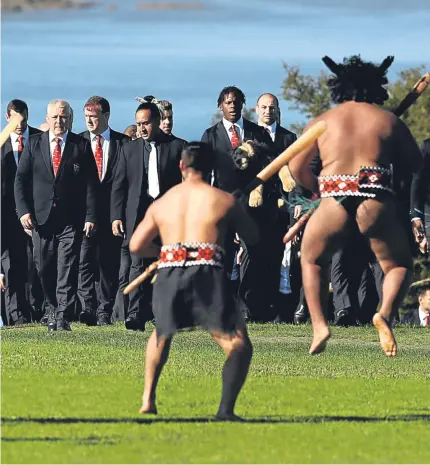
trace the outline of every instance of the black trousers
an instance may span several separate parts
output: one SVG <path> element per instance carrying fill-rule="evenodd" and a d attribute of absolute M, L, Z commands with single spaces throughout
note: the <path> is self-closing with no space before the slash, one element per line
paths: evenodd
<path fill-rule="evenodd" d="M 89 237 L 84 236 L 82 242 L 80 253 L 79 267 L 78 296 L 81 302 L 82 309 L 100 317 L 104 316 L 111 317 L 112 315 L 116 294 L 118 287 L 118 279 L 120 264 L 120 260 L 121 238 L 114 236 L 110 224 L 100 226 L 93 236 Z"/>
<path fill-rule="evenodd" d="M 382 289 L 382 271 L 378 265 L 367 241 L 358 231 L 354 231 L 348 239 L 343 248 L 333 255 L 331 265 L 331 279 L 333 290 L 333 309 L 335 317 L 342 310 L 347 310 L 349 315 L 353 319 L 359 319 L 363 324 L 370 321 L 377 308 L 379 300 L 374 272 L 378 277 L 378 288 Z"/>
<path fill-rule="evenodd" d="M 1 256 L 1 263 L 5 277 L 7 288 L 5 292 L 5 312 L 6 320 L 3 324 L 14 325 L 12 324 L 23 322 L 24 319 L 30 321 L 31 317 L 30 312 L 30 305 L 26 295 L 27 269 L 28 258 L 27 257 L 27 237 L 19 221 L 11 221 L 9 225 L 1 225 L 9 228 L 8 235 L 9 239 L 7 243 L 6 247 Z"/>
<path fill-rule="evenodd" d="M 47 223 L 33 232 L 33 250 L 36 266 L 39 271 L 40 278 L 45 298 L 45 305 L 46 311 L 50 318 L 54 318 L 60 320 L 64 318 L 68 319 L 73 315 L 76 301 L 79 254 L 83 234 L 81 226 L 67 225 L 53 217 L 49 219 Z"/>
<path fill-rule="evenodd" d="M 153 319 L 152 308 L 152 288 L 151 279 L 147 279 L 137 288 L 129 294 L 129 306 L 128 317 L 138 319 L 143 322 L 149 321 Z M 140 257 L 131 253 L 131 263 L 129 280 L 131 281 L 138 277 L 150 264 L 156 260 L 156 258 L 149 259 Z"/>
<path fill-rule="evenodd" d="M 119 321 L 123 321 L 127 318 L 128 314 L 129 306 L 129 296 L 123 294 L 123 291 L 129 282 L 130 280 L 131 257 L 128 245 L 123 243 L 121 246 L 120 259 L 120 265 L 118 283 L 118 290 L 116 296 L 114 307 L 113 316 L 113 320 Z"/>
<path fill-rule="evenodd" d="M 27 270 L 26 293 L 26 297 L 30 304 L 33 321 L 39 321 L 44 312 L 44 295 L 40 279 L 34 258 L 33 249 L 33 242 L 32 237 L 26 236 L 27 248 Z"/>

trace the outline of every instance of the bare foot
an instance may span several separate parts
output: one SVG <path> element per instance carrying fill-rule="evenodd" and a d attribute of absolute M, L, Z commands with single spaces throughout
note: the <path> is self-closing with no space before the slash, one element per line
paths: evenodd
<path fill-rule="evenodd" d="M 157 411 L 155 400 L 143 400 L 143 402 L 142 406 L 139 411 L 140 414 L 155 414 L 159 413 Z"/>
<path fill-rule="evenodd" d="M 385 354 L 389 357 L 396 356 L 397 354 L 397 344 L 392 331 L 387 321 L 377 312 L 373 317 L 373 323 L 379 334 L 380 342 L 382 348 Z"/>
<path fill-rule="evenodd" d="M 326 347 L 328 339 L 331 337 L 331 333 L 329 327 L 325 325 L 322 329 L 315 331 L 314 329 L 314 335 L 312 343 L 309 352 L 309 354 L 313 355 L 318 354 L 324 351 Z"/>

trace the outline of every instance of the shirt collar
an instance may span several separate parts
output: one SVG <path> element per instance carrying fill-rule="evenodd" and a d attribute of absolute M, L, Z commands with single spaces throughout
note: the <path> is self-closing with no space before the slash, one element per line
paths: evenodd
<path fill-rule="evenodd" d="M 275 134 L 276 132 L 277 125 L 276 121 L 271 125 L 265 125 L 263 122 L 262 124 L 259 120 L 258 125 L 260 126 L 269 129 L 272 134 Z"/>
<path fill-rule="evenodd" d="M 108 127 L 104 132 L 99 135 L 105 140 L 109 142 L 110 140 L 110 127 Z M 90 132 L 90 136 L 92 141 L 94 141 L 96 136 L 96 135 Z"/>
<path fill-rule="evenodd" d="M 68 130 L 61 136 L 56 136 L 55 136 L 51 130 L 49 130 L 49 139 L 50 143 L 52 143 L 56 137 L 58 137 L 63 143 L 66 143 L 67 138 L 68 134 Z"/>
<path fill-rule="evenodd" d="M 28 140 L 29 136 L 29 130 L 28 125 L 25 131 L 22 135 L 25 140 Z M 17 142 L 19 137 L 19 135 L 12 131 L 11 136 L 13 135 L 13 138 L 14 142 Z"/>
<path fill-rule="evenodd" d="M 243 118 L 241 117 L 236 123 L 232 123 L 223 117 L 223 125 L 228 132 L 233 125 L 233 124 L 237 126 L 242 130 L 243 130 Z"/>
<path fill-rule="evenodd" d="M 423 323 L 425 322 L 425 318 L 427 317 L 427 312 L 426 312 L 419 307 L 418 311 L 419 311 L 420 322 Z"/>

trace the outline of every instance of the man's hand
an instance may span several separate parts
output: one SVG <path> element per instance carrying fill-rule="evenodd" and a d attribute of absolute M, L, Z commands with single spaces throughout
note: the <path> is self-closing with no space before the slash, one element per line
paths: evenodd
<path fill-rule="evenodd" d="M 122 220 L 114 220 L 112 223 L 112 229 L 113 235 L 123 237 L 124 235 L 124 229 Z"/>
<path fill-rule="evenodd" d="M 30 213 L 28 213 L 20 217 L 20 221 L 24 229 L 32 230 L 34 227 L 32 218 Z"/>
<path fill-rule="evenodd" d="M 415 239 L 418 244 L 422 242 L 422 241 L 425 237 L 425 232 L 423 223 L 421 219 L 417 218 L 412 221 L 412 227 Z"/>
<path fill-rule="evenodd" d="M 32 230 L 24 228 L 24 232 L 29 236 L 32 237 Z"/>
<path fill-rule="evenodd" d="M 95 223 L 90 222 L 86 222 L 83 231 L 84 231 L 86 236 L 88 237 L 92 236 L 95 232 L 96 231 L 96 227 Z"/>
<path fill-rule="evenodd" d="M 7 288 L 5 284 L 5 276 L 4 274 L 0 274 L 0 290 L 4 292 Z"/>
<path fill-rule="evenodd" d="M 294 209 L 294 214 L 293 218 L 296 219 L 298 219 L 300 216 L 302 210 L 302 206 L 300 205 L 296 205 Z"/>

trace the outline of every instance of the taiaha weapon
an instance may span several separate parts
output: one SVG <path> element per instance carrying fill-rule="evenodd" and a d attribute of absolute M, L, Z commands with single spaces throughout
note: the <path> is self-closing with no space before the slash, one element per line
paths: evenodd
<path fill-rule="evenodd" d="M 252 182 L 248 184 L 244 190 L 244 194 L 248 194 L 257 187 L 265 183 L 293 158 L 309 145 L 315 142 L 327 129 L 327 123 L 324 121 L 319 121 L 308 130 L 264 168 L 259 172 Z M 154 272 L 155 272 L 160 261 L 156 261 L 149 266 L 140 276 L 127 285 L 123 292 L 124 294 L 128 294 L 138 286 Z"/>
<path fill-rule="evenodd" d="M 4 145 L 11 134 L 13 132 L 14 132 L 23 119 L 21 115 L 18 114 L 11 117 L 9 122 L 1 132 L 0 135 L 0 148 Z"/>
<path fill-rule="evenodd" d="M 430 73 L 426 73 L 414 86 L 412 90 L 408 93 L 393 112 L 397 116 L 399 117 L 404 114 L 407 109 L 419 98 L 430 84 Z"/>

